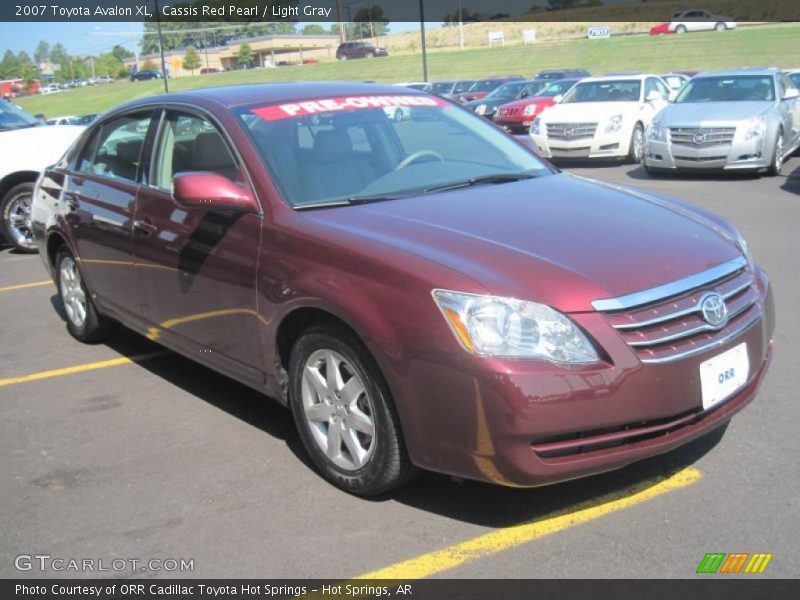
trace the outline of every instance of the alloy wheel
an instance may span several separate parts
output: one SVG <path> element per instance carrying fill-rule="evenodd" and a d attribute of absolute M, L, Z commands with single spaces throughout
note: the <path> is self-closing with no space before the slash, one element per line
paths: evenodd
<path fill-rule="evenodd" d="M 783 154 L 784 146 L 784 142 L 783 135 L 779 134 L 776 144 L 774 160 L 774 165 L 773 169 L 776 174 L 780 174 L 783 164 L 784 158 Z"/>
<path fill-rule="evenodd" d="M 344 471 L 358 471 L 368 462 L 374 452 L 376 442 L 375 409 L 362 378 L 344 356 L 332 350 L 322 349 L 312 353 L 305 362 L 302 374 L 301 392 L 304 417 L 315 441 L 330 462 Z"/>
<path fill-rule="evenodd" d="M 73 258 L 67 256 L 62 259 L 60 267 L 60 288 L 64 309 L 70 322 L 77 327 L 82 327 L 86 320 L 87 310 L 87 305 L 85 292 L 83 287 L 81 277 L 76 264 Z"/>
<path fill-rule="evenodd" d="M 6 217 L 8 225 L 8 231 L 14 239 L 10 240 L 17 246 L 32 248 L 34 245 L 31 223 L 32 194 L 26 191 L 18 194 L 11 199 L 6 209 Z"/>
<path fill-rule="evenodd" d="M 637 164 L 641 162 L 643 157 L 644 147 L 644 134 L 643 129 L 639 126 L 637 126 L 634 131 L 632 143 L 633 145 L 633 154 L 632 158 Z"/>

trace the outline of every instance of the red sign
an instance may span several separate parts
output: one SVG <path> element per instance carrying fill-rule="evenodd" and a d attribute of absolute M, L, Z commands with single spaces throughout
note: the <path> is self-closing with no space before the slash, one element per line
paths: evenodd
<path fill-rule="evenodd" d="M 374 96 L 360 96 L 338 97 L 303 101 L 262 107 L 252 110 L 253 113 L 266 120 L 276 120 L 321 113 L 382 108 L 407 107 L 446 107 L 451 105 L 443 99 L 434 96 L 414 95 L 376 95 Z"/>

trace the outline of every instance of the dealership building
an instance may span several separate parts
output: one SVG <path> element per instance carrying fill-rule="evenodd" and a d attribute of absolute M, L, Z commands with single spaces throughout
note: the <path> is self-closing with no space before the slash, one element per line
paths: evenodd
<path fill-rule="evenodd" d="M 198 49 L 201 65 L 194 71 L 196 75 L 201 68 L 210 68 L 224 71 L 241 69 L 237 59 L 241 46 L 246 43 L 251 47 L 253 60 L 250 67 L 257 68 L 293 64 L 302 64 L 306 62 L 335 57 L 335 52 L 339 42 L 339 37 L 335 35 L 270 35 L 229 41 L 226 45 Z M 183 61 L 187 48 L 165 51 L 165 61 L 171 77 L 191 75 L 191 71 L 183 68 Z M 138 70 L 142 69 L 144 64 L 151 63 L 157 65 L 160 70 L 161 58 L 158 53 L 138 56 Z M 124 61 L 125 66 L 131 70 L 137 64 L 137 58 L 131 58 Z"/>

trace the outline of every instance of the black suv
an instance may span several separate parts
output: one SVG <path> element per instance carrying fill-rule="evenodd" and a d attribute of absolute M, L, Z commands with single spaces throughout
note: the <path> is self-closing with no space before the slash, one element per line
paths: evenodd
<path fill-rule="evenodd" d="M 364 42 L 347 42 L 339 45 L 336 52 L 336 59 L 343 60 L 363 58 L 382 57 L 388 56 L 388 51 L 384 48 L 374 46 Z"/>

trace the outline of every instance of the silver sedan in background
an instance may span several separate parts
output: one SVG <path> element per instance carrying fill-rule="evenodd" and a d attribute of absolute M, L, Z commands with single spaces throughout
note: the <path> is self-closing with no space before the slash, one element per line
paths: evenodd
<path fill-rule="evenodd" d="M 664 108 L 654 119 L 647 131 L 644 164 L 648 172 L 698 169 L 729 170 L 765 170 L 774 175 L 780 174 L 784 161 L 800 144 L 800 92 L 783 72 L 777 69 L 743 69 L 732 71 L 699 73 L 685 85 L 673 103 Z"/>

